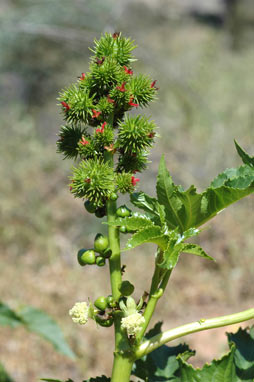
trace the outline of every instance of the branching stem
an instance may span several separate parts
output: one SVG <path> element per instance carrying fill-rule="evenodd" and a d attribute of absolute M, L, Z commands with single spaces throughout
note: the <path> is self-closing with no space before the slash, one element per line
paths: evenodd
<path fill-rule="evenodd" d="M 135 353 L 136 359 L 138 359 L 147 354 L 158 348 L 164 344 L 173 340 L 184 336 L 189 334 L 206 330 L 230 325 L 246 321 L 254 318 L 254 308 L 247 310 L 241 312 L 225 316 L 217 317 L 209 319 L 201 319 L 197 321 L 184 325 L 169 330 L 159 334 L 144 342 L 137 348 Z"/>

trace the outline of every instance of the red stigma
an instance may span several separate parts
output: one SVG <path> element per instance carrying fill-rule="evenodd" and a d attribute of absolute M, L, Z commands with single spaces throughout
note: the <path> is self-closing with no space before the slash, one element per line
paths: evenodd
<path fill-rule="evenodd" d="M 85 179 L 84 180 L 85 183 L 90 183 L 91 181 L 91 179 L 89 178 L 87 178 Z"/>
<path fill-rule="evenodd" d="M 61 102 L 61 103 L 64 108 L 66 112 L 70 109 L 70 106 L 64 101 Z"/>
<path fill-rule="evenodd" d="M 149 138 L 154 138 L 155 134 L 155 132 L 150 132 L 148 135 Z"/>
<path fill-rule="evenodd" d="M 91 142 L 87 141 L 83 136 L 80 142 L 83 146 L 84 146 L 90 143 Z"/>
<path fill-rule="evenodd" d="M 85 80 L 85 73 L 82 73 L 80 77 L 80 80 Z"/>
<path fill-rule="evenodd" d="M 118 32 L 114 32 L 112 35 L 113 38 L 116 39 L 120 36 L 120 33 Z"/>
<path fill-rule="evenodd" d="M 154 80 L 151 84 L 151 86 L 150 87 L 155 89 L 156 90 L 160 89 L 159 88 L 155 86 L 155 85 L 157 81 L 158 80 Z"/>
<path fill-rule="evenodd" d="M 121 92 L 125 92 L 126 91 L 125 86 L 126 82 L 124 82 L 120 85 L 122 86 L 118 86 L 115 88 Z"/>
<path fill-rule="evenodd" d="M 96 129 L 96 133 L 103 133 L 104 131 L 105 126 L 107 125 L 107 122 L 104 122 L 101 127 L 101 128 Z"/>
<path fill-rule="evenodd" d="M 126 66 L 123 66 L 124 69 L 126 74 L 133 75 L 133 71 Z"/>
<path fill-rule="evenodd" d="M 128 104 L 133 107 L 137 107 L 140 105 L 132 102 L 134 98 L 135 97 L 131 97 L 129 103 Z"/>
<path fill-rule="evenodd" d="M 141 181 L 140 180 L 139 178 L 135 178 L 133 175 L 131 178 L 131 182 L 133 186 L 135 186 L 137 182 Z"/>
<path fill-rule="evenodd" d="M 93 113 L 92 118 L 98 118 L 98 116 L 102 113 L 99 111 L 95 111 L 97 110 L 93 109 L 92 110 Z"/>
<path fill-rule="evenodd" d="M 96 61 L 97 65 L 102 65 L 105 60 L 105 57 L 100 58 L 102 59 L 96 58 Z"/>
<path fill-rule="evenodd" d="M 114 104 L 116 102 L 108 96 L 107 97 L 107 101 L 110 103 Z"/>

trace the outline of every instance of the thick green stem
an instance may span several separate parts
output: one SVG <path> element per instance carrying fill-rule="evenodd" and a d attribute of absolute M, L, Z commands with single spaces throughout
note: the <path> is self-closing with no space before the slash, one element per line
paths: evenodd
<path fill-rule="evenodd" d="M 110 248 L 112 252 L 109 261 L 110 272 L 110 276 L 112 292 L 112 296 L 117 300 L 120 298 L 120 292 L 118 288 L 122 281 L 121 268 L 120 247 L 119 230 L 116 226 L 108 225 L 108 232 Z M 108 223 L 111 223 L 115 221 L 116 201 L 107 201 L 107 215 Z"/>
<path fill-rule="evenodd" d="M 245 311 L 230 315 L 212 318 L 213 319 L 201 319 L 197 321 L 166 331 L 157 335 L 153 337 L 149 340 L 144 342 L 136 349 L 135 353 L 135 357 L 138 359 L 147 354 L 158 348 L 164 344 L 173 340 L 192 333 L 201 331 L 230 325 L 246 321 L 254 318 L 254 309 L 250 309 Z"/>
<path fill-rule="evenodd" d="M 111 379 L 111 382 L 129 382 L 132 368 L 134 361 L 134 359 L 130 357 L 121 355 L 122 354 L 115 353 L 114 356 L 114 361 Z"/>

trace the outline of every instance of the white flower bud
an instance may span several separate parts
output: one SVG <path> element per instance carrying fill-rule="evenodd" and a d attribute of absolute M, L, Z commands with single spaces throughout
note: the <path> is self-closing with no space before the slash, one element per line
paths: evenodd
<path fill-rule="evenodd" d="M 122 318 L 121 323 L 122 328 L 126 329 L 127 331 L 128 336 L 134 335 L 132 336 L 134 336 L 138 334 L 141 331 L 142 327 L 142 326 L 145 322 L 145 318 L 139 313 L 137 312 L 125 317 Z"/>
<path fill-rule="evenodd" d="M 83 325 L 87 323 L 89 315 L 89 307 L 87 303 L 85 302 L 77 302 L 69 311 L 69 315 L 71 316 L 73 321 L 78 324 Z"/>

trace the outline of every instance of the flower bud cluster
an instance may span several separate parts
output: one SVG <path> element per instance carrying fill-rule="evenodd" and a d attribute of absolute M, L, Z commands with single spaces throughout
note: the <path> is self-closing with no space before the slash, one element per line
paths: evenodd
<path fill-rule="evenodd" d="M 73 322 L 81 325 L 85 325 L 87 322 L 90 315 L 90 308 L 86 302 L 78 302 L 69 310 L 69 314 L 72 318 Z"/>
<path fill-rule="evenodd" d="M 130 193 L 134 191 L 139 178 L 135 178 L 134 174 L 146 169 L 148 152 L 154 141 L 156 125 L 144 116 L 131 117 L 124 115 L 134 108 L 146 106 L 155 99 L 157 90 L 154 80 L 145 75 L 135 75 L 132 66 L 134 59 L 132 52 L 135 47 L 133 40 L 124 37 L 119 33 L 110 34 L 106 33 L 99 40 L 95 40 L 95 46 L 91 50 L 94 54 L 91 58 L 89 72 L 81 74 L 76 83 L 65 89 L 59 95 L 60 107 L 67 124 L 60 129 L 58 144 L 58 150 L 67 158 L 81 159 L 79 165 L 73 169 L 72 182 L 70 188 L 75 197 L 86 198 L 98 208 L 102 208 L 113 192 Z"/>

